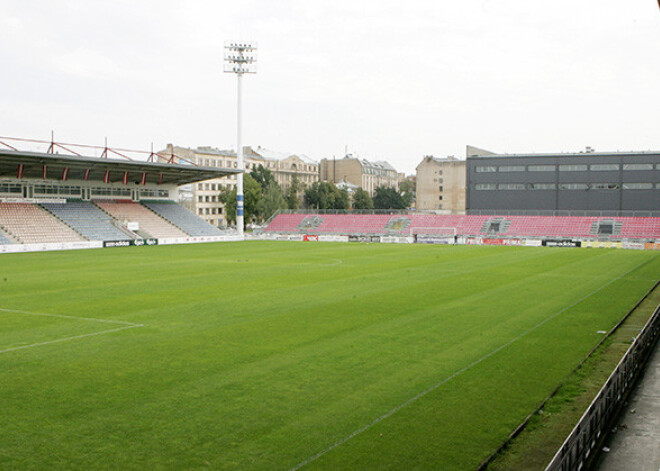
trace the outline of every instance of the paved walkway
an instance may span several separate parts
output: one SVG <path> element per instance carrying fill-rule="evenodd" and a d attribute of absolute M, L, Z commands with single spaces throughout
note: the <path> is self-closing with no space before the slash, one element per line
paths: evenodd
<path fill-rule="evenodd" d="M 631 395 L 616 430 L 607 440 L 607 445 L 610 449 L 609 453 L 602 453 L 599 469 L 605 471 L 631 470 L 640 471 L 660 471 L 660 341 L 655 347 L 644 375 Z"/>

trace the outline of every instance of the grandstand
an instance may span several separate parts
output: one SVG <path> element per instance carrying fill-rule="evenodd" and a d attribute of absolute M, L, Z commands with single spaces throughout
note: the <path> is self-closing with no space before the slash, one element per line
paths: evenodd
<path fill-rule="evenodd" d="M 129 200 L 96 200 L 95 204 L 117 220 L 123 222 L 126 226 L 132 222 L 138 224 L 138 231 L 145 237 L 186 237 L 188 235 L 161 217 L 140 204 Z"/>
<path fill-rule="evenodd" d="M 39 141 L 27 141 L 31 144 L 49 144 L 47 152 L 22 151 L 7 142 L 11 138 L 0 138 L 0 143 L 10 150 L 0 149 L 0 244 L 86 243 L 93 241 L 129 241 L 140 238 L 182 238 L 226 235 L 219 230 L 176 203 L 181 185 L 238 173 L 237 169 L 202 167 L 177 156 L 151 153 L 146 160 L 136 161 L 126 155 L 131 151 Z M 82 146 L 85 151 L 95 150 L 102 157 L 87 157 L 71 149 Z M 56 154 L 56 149 L 68 155 Z M 21 143 L 27 142 L 22 139 L 13 139 Z"/>
<path fill-rule="evenodd" d="M 567 238 L 619 240 L 639 240 L 650 241 L 660 239 L 660 218 L 650 217 L 613 217 L 561 216 L 497 216 L 475 215 L 443 215 L 429 214 L 401 215 L 315 214 L 289 214 L 283 213 L 277 215 L 263 231 L 288 234 L 333 234 L 352 235 L 356 234 L 379 235 L 402 235 L 432 233 L 434 228 L 454 228 L 458 236 L 484 236 L 542 238 Z"/>
<path fill-rule="evenodd" d="M 113 221 L 111 217 L 90 202 L 78 201 L 70 201 L 65 203 L 43 203 L 42 206 L 71 227 L 88 240 L 113 240 L 127 238 L 136 238 L 137 236 L 126 228 L 121 227 Z"/>
<path fill-rule="evenodd" d="M 172 201 L 143 201 L 142 204 L 171 223 L 173 225 L 191 236 L 216 236 L 223 234 L 217 227 L 213 226 L 186 209 Z"/>
<path fill-rule="evenodd" d="M 21 243 L 40 243 L 73 242 L 85 240 L 80 235 L 38 205 L 27 203 L 1 203 L 0 208 L 0 227 Z"/>

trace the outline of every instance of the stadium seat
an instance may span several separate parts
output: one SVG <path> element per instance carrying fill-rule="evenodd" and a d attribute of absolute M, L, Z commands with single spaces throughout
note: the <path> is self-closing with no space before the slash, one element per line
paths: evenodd
<path fill-rule="evenodd" d="M 125 226 L 130 222 L 137 222 L 139 225 L 139 234 L 144 237 L 154 237 L 158 238 L 175 237 L 187 237 L 187 234 L 167 221 L 163 218 L 144 206 L 129 200 L 94 200 L 95 204 Z"/>
<path fill-rule="evenodd" d="M 0 227 L 21 243 L 49 243 L 81 241 L 85 239 L 64 223 L 39 206 L 29 203 L 0 203 Z"/>
<path fill-rule="evenodd" d="M 143 205 L 189 235 L 192 236 L 214 236 L 223 235 L 222 231 L 173 201 L 142 201 Z"/>
<path fill-rule="evenodd" d="M 264 231 L 269 232 L 329 234 L 366 234 L 385 235 L 389 234 L 406 235 L 412 233 L 435 233 L 439 230 L 454 228 L 457 235 L 476 236 L 531 237 L 582 238 L 638 239 L 651 240 L 660 239 L 660 218 L 644 217 L 618 217 L 614 218 L 563 216 L 445 215 L 426 214 L 404 215 L 373 215 L 351 214 L 338 215 L 290 214 L 280 214 L 271 221 Z M 592 228 L 603 221 L 614 226 L 619 233 L 607 234 L 592 233 Z M 488 221 L 498 220 L 503 223 L 499 232 L 488 233 Z M 303 224 L 304 219 L 320 218 L 321 222 L 313 227 Z"/>
<path fill-rule="evenodd" d="M 45 203 L 41 205 L 55 216 L 63 221 L 88 240 L 116 240 L 133 239 L 137 236 L 126 229 L 114 224 L 111 217 L 89 202 L 77 201 L 69 201 L 66 203 Z"/>

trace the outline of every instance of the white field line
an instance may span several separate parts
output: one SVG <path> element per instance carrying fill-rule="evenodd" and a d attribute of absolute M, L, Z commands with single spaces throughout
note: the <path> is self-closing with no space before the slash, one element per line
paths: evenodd
<path fill-rule="evenodd" d="M 103 323 L 116 324 L 131 326 L 142 326 L 142 324 L 138 324 L 129 322 L 115 320 L 111 320 L 96 318 L 82 317 L 65 315 L 42 313 L 19 310 L 0 308 L 0 311 L 5 312 L 28 315 L 60 318 L 78 320 L 90 321 Z"/>
<path fill-rule="evenodd" d="M 343 260 L 339 259 L 335 259 L 331 258 L 328 260 L 333 260 L 334 262 L 335 263 L 324 264 L 320 264 L 320 266 L 333 266 L 338 265 L 343 263 Z"/>
<path fill-rule="evenodd" d="M 141 324 L 134 324 L 126 326 L 87 334 L 61 338 L 44 342 L 37 343 L 26 345 L 0 350 L 0 354 L 2 354 L 14 351 L 47 345 L 93 336 L 102 335 L 104 334 L 145 326 Z"/>
<path fill-rule="evenodd" d="M 421 392 L 362 427 L 336 442 L 330 446 L 307 459 L 290 468 L 290 471 L 295 471 L 316 460 L 356 436 L 369 429 L 380 422 L 388 418 L 400 410 L 428 394 L 451 380 L 457 376 L 469 370 L 537 329 L 605 288 L 616 281 L 624 277 L 649 261 L 645 260 L 620 276 L 616 277 L 590 293 L 586 295 L 570 305 L 553 314 L 527 330 L 466 366 L 456 371 L 449 376 L 425 390 Z"/>

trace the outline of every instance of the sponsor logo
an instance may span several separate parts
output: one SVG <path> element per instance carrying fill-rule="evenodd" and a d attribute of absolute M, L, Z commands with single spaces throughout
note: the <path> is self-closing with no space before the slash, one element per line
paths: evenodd
<path fill-rule="evenodd" d="M 104 247 L 124 247 L 132 245 L 132 241 L 128 240 L 122 240 L 118 241 L 104 241 L 103 244 Z"/>
<path fill-rule="evenodd" d="M 348 241 L 351 242 L 375 243 L 379 243 L 381 240 L 380 236 L 357 235 L 356 235 L 349 235 L 348 237 Z"/>
<path fill-rule="evenodd" d="M 103 247 L 117 247 L 140 246 L 146 246 L 144 245 L 151 246 L 158 245 L 158 239 L 152 238 L 148 239 L 125 240 L 103 241 Z"/>
<path fill-rule="evenodd" d="M 542 241 L 542 246 L 553 247 L 581 247 L 581 241 L 577 240 L 561 240 L 547 239 Z"/>

